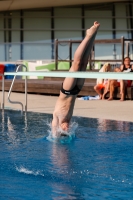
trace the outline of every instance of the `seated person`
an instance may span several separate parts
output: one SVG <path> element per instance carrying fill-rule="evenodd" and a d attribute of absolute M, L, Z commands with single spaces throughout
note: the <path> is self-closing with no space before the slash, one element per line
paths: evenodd
<path fill-rule="evenodd" d="M 121 65 L 120 68 L 122 72 L 133 72 L 133 65 L 130 64 L 131 61 L 129 57 L 125 57 L 124 60 L 124 65 Z M 124 81 L 125 83 L 126 88 L 127 87 L 131 87 L 132 80 L 126 80 Z"/>
<path fill-rule="evenodd" d="M 125 84 L 123 80 L 109 80 L 110 91 L 110 95 L 108 99 L 108 101 L 113 100 L 114 92 L 114 91 L 116 87 L 120 87 L 120 92 L 121 96 L 120 101 L 124 101 L 124 94 L 125 88 Z M 114 69 L 114 72 L 121 72 L 121 69 L 117 67 Z"/>
<path fill-rule="evenodd" d="M 94 87 L 95 92 L 96 91 L 99 96 L 99 99 L 104 99 L 105 95 L 109 89 L 108 80 L 109 79 L 102 79 L 98 78 L 97 81 L 96 85 Z M 111 67 L 109 63 L 105 63 L 101 69 L 100 68 L 99 72 L 109 72 Z M 105 89 L 104 92 L 103 96 L 102 94 L 102 89 Z"/>

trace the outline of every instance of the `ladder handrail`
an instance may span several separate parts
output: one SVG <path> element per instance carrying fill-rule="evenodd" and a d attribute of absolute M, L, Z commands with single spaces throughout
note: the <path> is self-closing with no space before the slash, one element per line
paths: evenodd
<path fill-rule="evenodd" d="M 20 112 L 23 112 L 23 104 L 21 102 L 17 101 L 12 101 L 10 100 L 10 96 L 12 89 L 16 76 L 15 74 L 11 84 L 8 94 L 8 101 L 13 104 L 20 104 L 22 108 L 22 111 Z M 25 113 L 27 110 L 27 76 L 25 76 Z M 21 67 L 25 67 L 25 68 L 27 72 L 27 67 L 25 65 L 22 64 L 18 65 L 18 66 L 16 70 L 17 73 L 19 69 Z"/>
<path fill-rule="evenodd" d="M 4 82 L 5 76 L 4 78 L 4 73 L 0 73 L 0 76 L 2 76 L 2 100 L 0 104 L 0 107 L 3 111 L 4 109 L 4 105 L 5 97 L 4 86 Z"/>

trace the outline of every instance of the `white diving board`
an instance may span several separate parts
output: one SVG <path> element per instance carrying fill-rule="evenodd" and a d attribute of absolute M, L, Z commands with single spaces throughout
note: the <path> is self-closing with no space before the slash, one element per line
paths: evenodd
<path fill-rule="evenodd" d="M 124 72 L 86 72 L 88 71 L 84 72 L 54 72 L 52 71 L 48 72 L 44 71 L 43 73 L 43 71 L 39 72 L 35 71 L 30 71 L 32 72 L 6 72 L 5 71 L 4 76 L 7 75 L 24 76 L 36 76 L 53 77 L 62 77 L 66 78 L 64 77 L 83 78 L 90 78 L 95 79 L 99 78 L 108 79 L 116 79 L 129 80 L 133 80 L 133 73 L 131 72 L 128 73 Z"/>

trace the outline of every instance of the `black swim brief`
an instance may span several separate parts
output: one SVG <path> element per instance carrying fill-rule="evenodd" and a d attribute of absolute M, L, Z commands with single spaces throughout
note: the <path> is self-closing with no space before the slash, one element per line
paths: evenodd
<path fill-rule="evenodd" d="M 65 90 L 63 89 L 63 85 L 62 83 L 61 91 L 63 94 L 70 95 L 77 95 L 80 91 L 80 90 L 76 84 L 75 87 L 71 90 Z"/>

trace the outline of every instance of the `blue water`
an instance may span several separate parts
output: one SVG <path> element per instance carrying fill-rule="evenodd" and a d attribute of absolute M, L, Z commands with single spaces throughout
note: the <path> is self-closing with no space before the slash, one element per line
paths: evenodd
<path fill-rule="evenodd" d="M 89 200 L 102 200 L 106 199 L 115 200 L 113 199 L 122 200 L 133 199 L 133 123 L 107 120 L 75 117 L 72 118 L 72 122 L 75 122 L 78 126 L 75 131 L 73 126 L 72 128 L 75 132 L 75 137 L 70 141 L 65 143 L 48 141 L 47 137 L 49 136 L 50 129 L 49 125 L 53 115 L 28 112 L 29 113 L 23 115 L 18 111 L 6 111 L 0 113 L 0 119 L 2 123 L 0 125 L 0 200 Z"/>

